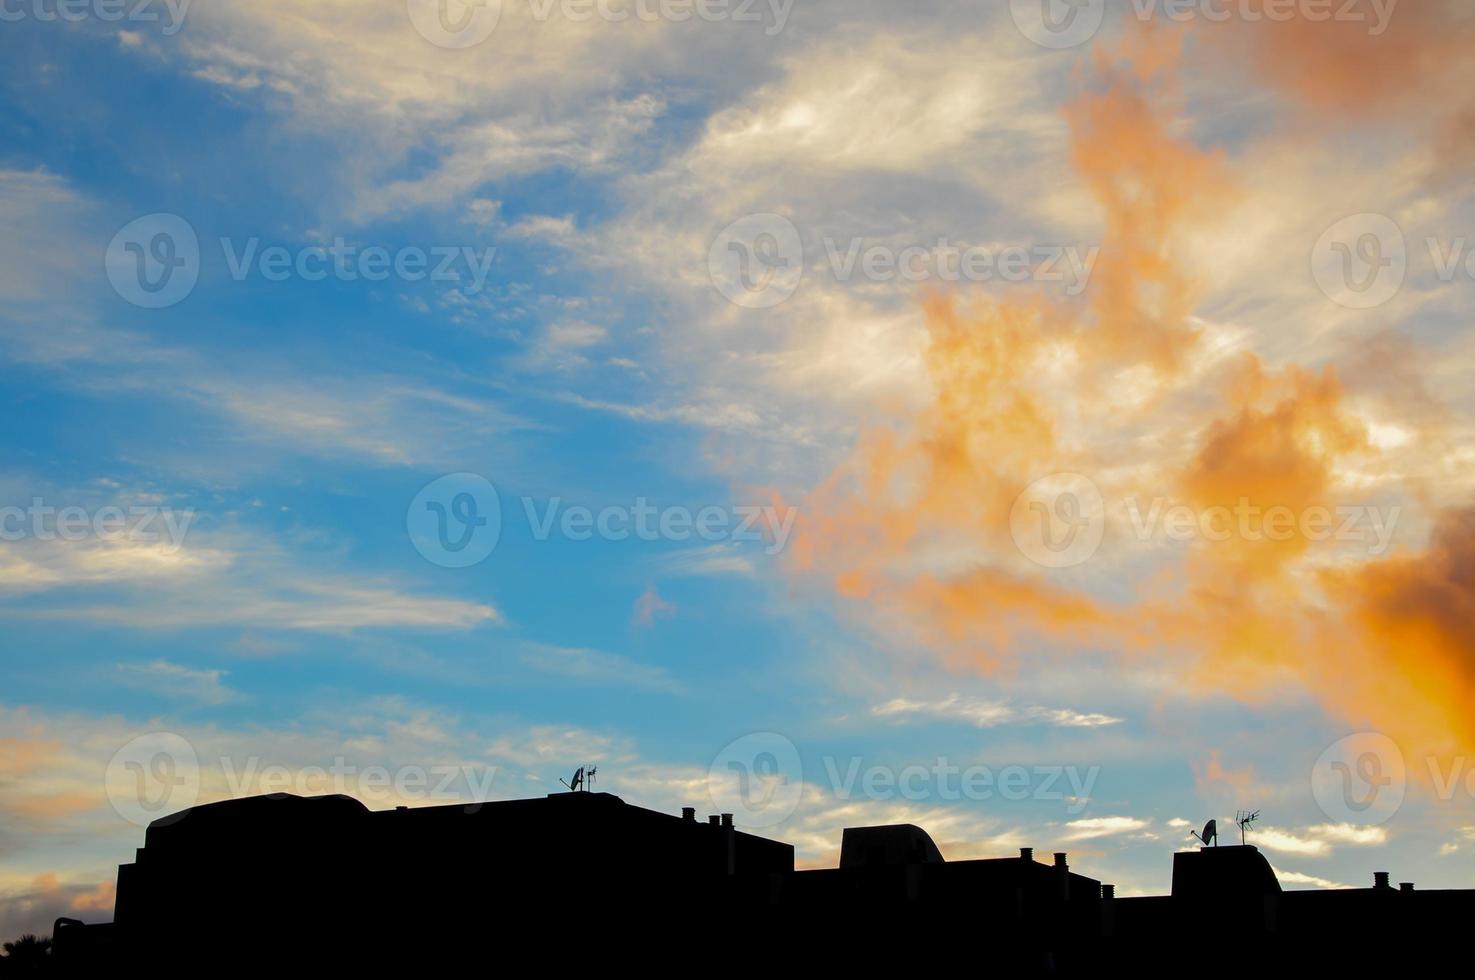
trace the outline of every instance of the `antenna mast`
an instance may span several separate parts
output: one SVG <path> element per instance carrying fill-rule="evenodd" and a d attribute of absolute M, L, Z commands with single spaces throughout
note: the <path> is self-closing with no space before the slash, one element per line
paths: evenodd
<path fill-rule="evenodd" d="M 1248 811 L 1242 810 L 1237 812 L 1236 819 L 1236 823 L 1239 827 L 1241 831 L 1241 842 L 1243 846 L 1246 842 L 1246 832 L 1254 822 L 1259 818 L 1260 811 Z"/>

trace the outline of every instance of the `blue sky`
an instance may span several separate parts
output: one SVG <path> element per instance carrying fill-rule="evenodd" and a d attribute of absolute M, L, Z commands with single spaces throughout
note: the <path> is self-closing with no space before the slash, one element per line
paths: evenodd
<path fill-rule="evenodd" d="M 950 857 L 1069 849 L 1076 867 L 1132 893 L 1162 891 L 1189 824 L 1261 807 L 1272 859 L 1290 884 L 1363 883 L 1376 867 L 1427 885 L 1469 885 L 1467 794 L 1441 804 L 1418 785 L 1388 822 L 1356 826 L 1317 803 L 1311 779 L 1320 754 L 1369 722 L 1290 681 L 1270 698 L 1184 680 L 1170 661 L 1121 659 L 1104 642 L 1027 638 L 1006 670 L 972 669 L 973 648 L 938 649 L 907 605 L 852 603 L 761 535 L 539 536 L 529 516 L 639 507 L 736 521 L 758 507 L 805 509 L 866 428 L 909 413 L 928 398 L 923 296 L 956 283 L 838 274 L 823 243 L 1021 245 L 1032 255 L 1104 241 L 1100 213 L 1071 163 L 1065 107 L 1080 52 L 1035 46 L 1001 13 L 962 3 L 803 3 L 760 21 L 574 21 L 507 0 L 492 35 L 464 51 L 436 46 L 415 30 L 403 4 L 195 2 L 176 34 L 150 23 L 21 18 L 0 27 L 0 269 L 1 505 L 188 515 L 181 540 L 20 535 L 0 543 L 0 743 L 12 758 L 0 768 L 0 932 L 45 924 L 60 909 L 105 918 L 113 869 L 143 837 L 116 802 L 116 753 L 150 732 L 178 735 L 199 755 L 198 797 L 228 795 L 221 758 L 286 766 L 464 767 L 493 771 L 492 797 L 545 793 L 578 764 L 598 762 L 602 787 L 654 808 L 723 806 L 726 752 L 794 748 L 803 792 L 784 815 L 741 814 L 755 830 L 795 841 L 805 864 L 833 862 L 843 825 L 909 820 L 930 828 Z M 1182 248 L 1213 283 L 1192 311 L 1215 352 L 1254 351 L 1268 366 L 1352 364 L 1390 322 L 1441 363 L 1425 380 L 1457 444 L 1469 344 L 1462 296 L 1408 288 L 1375 325 L 1318 294 L 1310 276 L 1266 277 L 1266 269 L 1297 268 L 1332 216 L 1386 208 L 1409 224 L 1464 204 L 1457 192 L 1386 187 L 1407 160 L 1374 138 L 1362 171 L 1328 179 L 1322 166 L 1363 136 L 1335 130 L 1300 148 L 1254 84 L 1220 87 L 1207 70 L 1187 76 L 1173 131 L 1245 164 L 1248 208 L 1214 252 Z M 804 282 L 792 299 L 760 309 L 727 302 L 708 247 L 741 216 L 773 213 L 801 229 Z M 485 561 L 452 568 L 406 530 L 421 492 L 449 474 L 476 474 L 496 487 L 501 533 Z M 176 303 L 143 309 L 109 281 L 130 260 L 119 233 L 161 212 L 187 223 L 198 243 L 198 279 Z M 281 247 L 292 259 L 340 239 L 353 248 L 452 256 L 459 280 L 390 274 L 382 281 L 231 270 L 243 250 Z M 1029 773 L 1024 798 L 952 799 L 934 770 L 911 796 L 837 786 L 831 773 L 938 763 Z M 1393 548 L 1422 549 L 1440 504 L 1459 501 L 1473 471 L 1467 458 L 1399 457 L 1400 477 L 1435 475 L 1440 488 L 1409 502 Z M 1113 601 L 1153 575 L 1164 552 L 1149 546 L 1058 573 L 1073 588 Z M 965 529 L 916 562 L 984 562 Z M 1090 779 L 1088 792 L 1033 791 L 1059 766 Z M 373 805 L 434 802 L 414 793 L 368 795 Z M 1040 287 L 994 279 L 982 291 L 1004 296 Z M 1378 485 L 1361 500 L 1388 506 L 1405 492 Z"/>

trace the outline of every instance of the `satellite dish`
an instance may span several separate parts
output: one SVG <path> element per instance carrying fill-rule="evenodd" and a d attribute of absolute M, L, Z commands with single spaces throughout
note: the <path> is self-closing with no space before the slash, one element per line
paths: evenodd
<path fill-rule="evenodd" d="M 560 783 L 572 792 L 577 792 L 581 790 L 589 792 L 598 770 L 595 766 L 584 767 L 580 766 L 569 780 L 559 779 Z"/>
<path fill-rule="evenodd" d="M 1190 835 L 1204 846 L 1217 846 L 1217 820 L 1211 819 L 1205 824 L 1201 833 L 1190 831 Z"/>

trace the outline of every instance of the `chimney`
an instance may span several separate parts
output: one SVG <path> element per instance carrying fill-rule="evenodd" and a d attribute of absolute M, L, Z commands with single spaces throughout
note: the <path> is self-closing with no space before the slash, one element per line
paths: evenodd
<path fill-rule="evenodd" d="M 1033 847 L 1021 847 L 1019 857 L 1025 861 L 1033 861 Z"/>
<path fill-rule="evenodd" d="M 1410 882 L 1403 882 L 1399 884 L 1399 892 L 1410 893 L 1414 891 L 1414 883 Z"/>
<path fill-rule="evenodd" d="M 733 829 L 733 814 L 729 813 L 724 813 L 720 815 L 721 817 L 721 827 L 728 829 Z"/>
<path fill-rule="evenodd" d="M 714 826 L 718 826 L 720 822 L 720 817 L 716 814 L 711 814 L 708 818 L 709 825 Z"/>
<path fill-rule="evenodd" d="M 1115 889 L 1114 884 L 1107 884 L 1103 883 L 1101 886 L 1101 898 L 1104 900 L 1112 900 L 1115 896 Z"/>
<path fill-rule="evenodd" d="M 1066 852 L 1054 852 L 1054 867 L 1059 881 L 1061 898 L 1066 901 L 1070 901 L 1071 896 L 1069 875 Z"/>
<path fill-rule="evenodd" d="M 1390 873 L 1385 871 L 1375 872 L 1375 881 L 1374 888 L 1383 890 L 1391 888 L 1389 881 Z"/>
<path fill-rule="evenodd" d="M 696 811 L 694 807 L 682 807 L 682 818 L 684 822 L 691 823 L 695 823 L 695 815 Z"/>

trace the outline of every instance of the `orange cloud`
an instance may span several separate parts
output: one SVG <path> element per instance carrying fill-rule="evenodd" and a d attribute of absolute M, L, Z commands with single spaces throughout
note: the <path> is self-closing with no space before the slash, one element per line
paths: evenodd
<path fill-rule="evenodd" d="M 797 522 L 791 553 L 797 569 L 828 577 L 842 597 L 864 601 L 872 615 L 900 619 L 915 637 L 947 655 L 999 667 L 1023 633 L 1080 639 L 1124 628 L 1119 614 L 1082 592 L 1043 581 L 1012 547 L 1010 512 L 1022 489 L 1041 476 L 1062 471 L 1099 472 L 1105 464 L 1095 440 L 1079 438 L 1081 421 L 1126 429 L 1151 412 L 1153 397 L 1130 413 L 1116 404 L 1123 370 L 1145 363 L 1162 379 L 1176 378 L 1198 338 L 1186 322 L 1199 288 L 1174 260 L 1184 234 L 1210 218 L 1232 193 L 1218 157 L 1170 134 L 1153 83 L 1176 57 L 1172 35 L 1150 35 L 1136 44 L 1150 71 L 1098 60 L 1088 90 L 1069 111 L 1075 163 L 1106 217 L 1102 256 L 1084 311 L 1039 299 L 978 300 L 967 308 L 941 296 L 927 300 L 929 403 L 903 425 L 866 430 L 850 458 L 812 492 Z"/>
<path fill-rule="evenodd" d="M 646 627 L 653 626 L 657 618 L 674 616 L 677 611 L 676 605 L 661 597 L 655 586 L 651 585 L 637 599 L 633 607 L 632 621 L 635 626 Z"/>
<path fill-rule="evenodd" d="M 1322 583 L 1330 602 L 1343 618 L 1323 631 L 1327 665 L 1324 687 L 1344 712 L 1405 735 L 1405 749 L 1439 754 L 1463 752 L 1475 745 L 1475 719 L 1468 708 L 1475 697 L 1475 508 L 1443 513 L 1429 547 L 1423 552 L 1323 574 Z"/>
<path fill-rule="evenodd" d="M 61 746 L 58 741 L 52 740 L 21 738 L 0 738 L 0 776 L 17 776 L 33 770 L 55 759 L 59 753 Z"/>
<path fill-rule="evenodd" d="M 1378 461 L 1365 426 L 1348 407 L 1342 382 L 1332 370 L 1268 369 L 1249 354 L 1230 366 L 1217 393 L 1188 369 L 1203 342 L 1189 322 L 1201 288 L 1178 246 L 1235 196 L 1223 161 L 1169 127 L 1173 93 L 1162 72 L 1175 61 L 1171 43 L 1149 33 L 1135 41 L 1139 62 L 1124 66 L 1099 58 L 1069 110 L 1075 166 L 1106 217 L 1102 253 L 1084 310 L 1039 299 L 961 303 L 933 296 L 927 302 L 929 400 L 896 424 L 863 431 L 852 454 L 809 495 L 797 524 L 791 554 L 796 571 L 819 577 L 905 649 L 922 648 L 955 667 L 993 671 L 1015 666 L 1028 636 L 1032 653 L 1088 648 L 1170 664 L 1190 688 L 1257 700 L 1299 690 L 1314 692 L 1330 710 L 1351 722 L 1373 722 L 1414 752 L 1449 745 L 1475 749 L 1475 724 L 1463 718 L 1475 683 L 1475 538 L 1469 515 L 1448 517 L 1427 554 L 1351 563 L 1304 532 L 1304 515 L 1354 501 L 1346 472 Z M 1021 490 L 1042 476 L 1064 472 L 1092 473 L 1113 496 L 1166 494 L 1197 513 L 1283 510 L 1296 519 L 1288 534 L 1234 533 L 1222 540 L 1199 539 L 1169 553 L 1135 596 L 1104 602 L 1069 576 L 1049 576 L 1023 559 L 1010 540 L 1010 511 Z M 1147 395 L 1123 400 L 1127 377 Z"/>
<path fill-rule="evenodd" d="M 102 881 L 94 888 L 89 891 L 84 891 L 74 896 L 71 902 L 71 908 L 76 912 L 95 911 L 112 911 L 116 898 L 114 881 Z"/>
<path fill-rule="evenodd" d="M 1250 13 L 1259 16 L 1230 19 L 1220 24 L 1204 22 L 1201 36 L 1208 48 L 1228 62 L 1251 66 L 1254 77 L 1296 97 L 1314 111 L 1346 117 L 1359 117 L 1409 108 L 1411 103 L 1431 103 L 1430 93 L 1448 91 L 1442 83 L 1470 46 L 1473 28 L 1456 3 L 1433 0 L 1398 3 L 1384 22 L 1315 15 L 1297 6 L 1271 17 L 1264 8 L 1268 0 L 1244 0 Z"/>
<path fill-rule="evenodd" d="M 1176 371 L 1199 336 L 1187 323 L 1200 287 L 1175 258 L 1181 235 L 1191 227 L 1212 220 L 1233 195 L 1219 154 L 1205 151 L 1172 134 L 1164 121 L 1163 94 L 1179 55 L 1177 34 L 1149 32 L 1133 37 L 1125 64 L 1099 55 L 1091 78 L 1096 82 L 1067 108 L 1074 167 L 1103 211 L 1105 243 L 1092 282 L 1093 325 L 1085 338 L 1096 354 L 1114 361 L 1146 362 L 1161 371 Z"/>
<path fill-rule="evenodd" d="M 1209 758 L 1202 764 L 1195 764 L 1193 768 L 1196 786 L 1200 794 L 1207 796 L 1228 795 L 1237 798 L 1249 797 L 1257 779 L 1252 768 L 1230 769 L 1223 764 L 1221 751 L 1216 749 L 1211 751 Z"/>
<path fill-rule="evenodd" d="M 42 820 L 57 819 L 98 809 L 103 803 L 104 799 L 100 790 L 95 792 L 72 791 L 50 794 L 25 796 L 7 801 L 4 807 L 16 816 Z"/>

